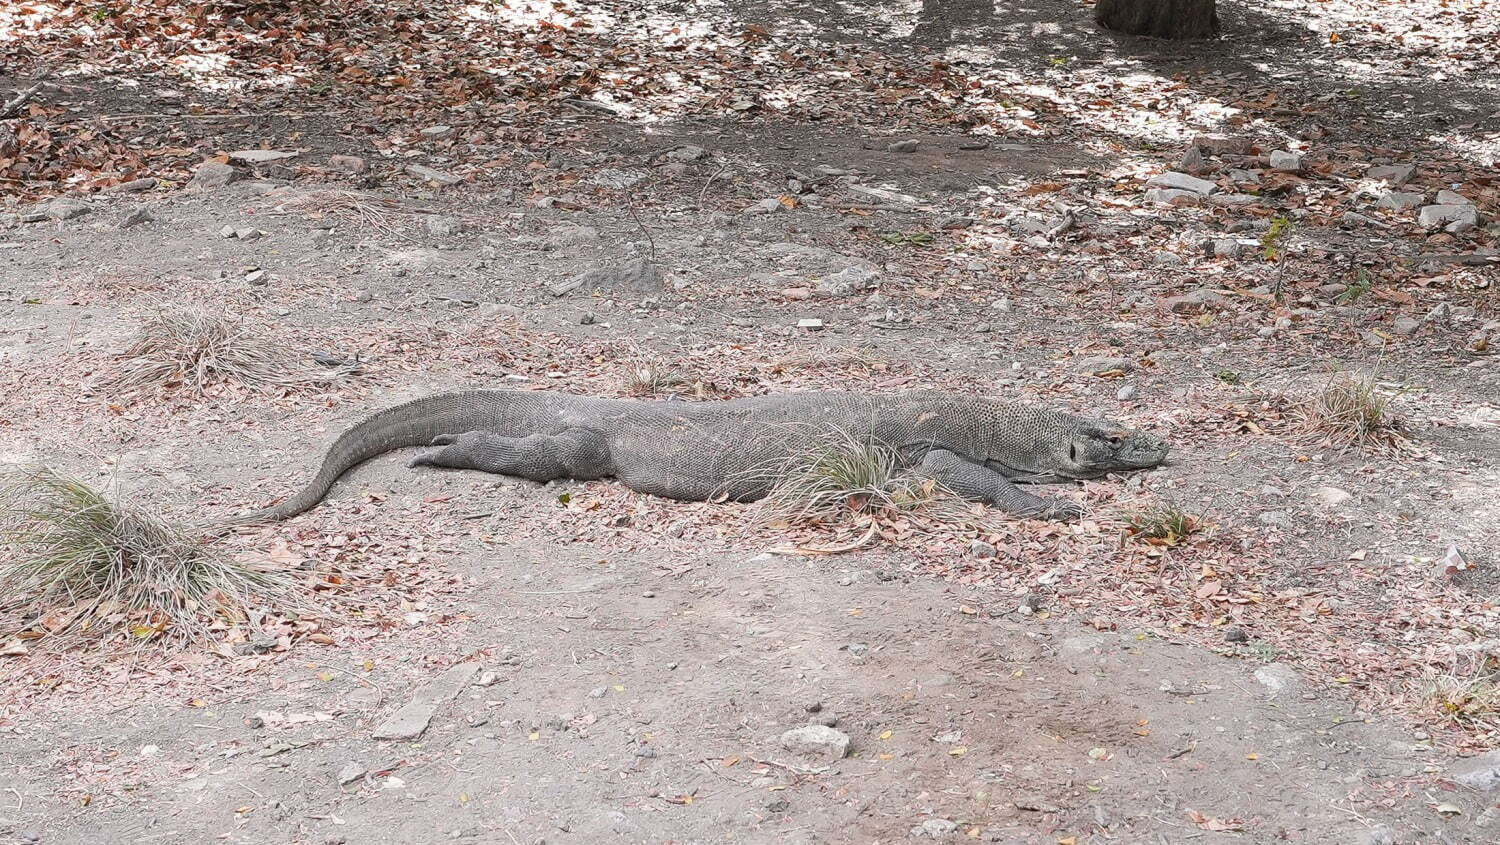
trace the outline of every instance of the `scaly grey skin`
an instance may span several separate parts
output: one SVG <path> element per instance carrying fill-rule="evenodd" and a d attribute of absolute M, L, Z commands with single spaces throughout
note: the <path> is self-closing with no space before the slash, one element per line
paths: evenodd
<path fill-rule="evenodd" d="M 437 445 L 410 465 L 473 469 L 535 480 L 616 478 L 636 491 L 682 500 L 755 500 L 766 496 L 775 479 L 765 470 L 823 442 L 834 432 L 875 439 L 895 449 L 909 472 L 932 479 L 959 494 L 1019 515 L 1071 520 L 1082 513 L 1073 502 L 1044 499 L 1018 488 L 1017 483 L 1053 483 L 1158 466 L 1168 454 L 1168 444 L 1148 433 L 1019 402 L 926 392 L 886 395 L 823 392 L 791 393 L 712 402 L 611 400 L 537 391 L 476 390 L 428 396 L 382 411 L 351 427 L 330 447 L 316 476 L 298 494 L 273 507 L 231 519 L 228 524 L 250 524 L 290 518 L 317 505 L 343 473 L 372 457 L 403 447 Z"/>

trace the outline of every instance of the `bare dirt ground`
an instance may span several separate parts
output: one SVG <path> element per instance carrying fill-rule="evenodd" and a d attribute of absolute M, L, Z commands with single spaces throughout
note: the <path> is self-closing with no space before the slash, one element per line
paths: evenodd
<path fill-rule="evenodd" d="M 319 586 L 325 613 L 302 615 L 271 607 L 192 650 L 121 657 L 48 651 L 44 637 L 0 656 L 0 842 L 869 842 L 921 837 L 1004 842 L 1494 842 L 1500 829 L 1496 713 L 1446 710 L 1433 684 L 1494 681 L 1500 550 L 1500 311 L 1496 305 L 1497 115 L 1494 5 L 1325 3 L 1225 8 L 1225 41 L 1191 46 L 1130 43 L 1087 27 L 1087 7 L 837 4 L 816 17 L 776 5 L 494 5 L 495 14 L 362 3 L 327 40 L 273 18 L 198 21 L 190 40 L 143 37 L 128 3 L 80 42 L 47 30 L 6 43 L 5 97 L 46 69 L 52 81 L 0 160 L 11 192 L 0 228 L 0 462 L 56 464 L 186 518 L 231 513 L 288 494 L 342 427 L 367 412 L 424 393 L 483 384 L 625 396 L 631 373 L 646 363 L 682 374 L 687 401 L 796 389 L 940 389 L 1024 398 L 1116 418 L 1173 440 L 1170 467 L 1062 490 L 1091 509 L 1077 526 L 997 519 L 983 532 L 890 520 L 874 545 L 841 556 L 768 552 L 855 539 L 866 527 L 766 529 L 742 505 L 666 503 L 603 482 L 544 486 L 471 474 L 408 470 L 395 454 L 356 470 L 311 514 L 225 540 L 234 554 L 277 562 Z M 363 373 L 326 390 L 111 393 L 100 386 L 139 322 L 165 303 L 204 304 L 242 315 L 299 355 L 361 361 Z M 1409 449 L 1342 453 L 1299 433 L 1296 406 L 1337 372 L 1374 369 L 1406 423 Z M 1180 169 L 1193 136 L 1248 138 L 1255 149 L 1206 152 L 1214 194 L 1153 203 L 1146 178 Z M 1170 546 L 1131 536 L 1123 513 L 1162 500 L 1188 508 L 1204 529 Z M 1394 190 L 1434 203 L 1442 189 L 1471 201 L 1480 225 L 1450 233 L 1379 203 Z M 418 741 L 375 739 L 376 726 L 444 677 L 457 684 Z M 230 185 L 188 184 L 205 157 L 260 147 L 298 155 L 237 168 Z M 823 721 L 850 736 L 847 759 L 794 755 L 781 733 Z M 1280 262 L 1266 261 L 1264 235 L 1276 217 L 1293 221 Z M 1370 167 L 1416 165 L 1403 186 L 1372 178 Z M 1271 151 L 1303 155 L 1297 171 L 1272 168 Z M 553 293 L 590 269 L 602 284 Z M 409 164 L 457 177 L 441 188 Z M 660 275 L 621 273 L 634 259 Z"/>

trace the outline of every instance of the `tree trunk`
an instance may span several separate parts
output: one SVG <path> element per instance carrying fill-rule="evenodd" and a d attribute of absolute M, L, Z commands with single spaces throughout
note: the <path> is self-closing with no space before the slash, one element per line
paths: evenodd
<path fill-rule="evenodd" d="M 1095 21 L 1106 28 L 1132 35 L 1176 39 L 1209 38 L 1217 35 L 1220 29 L 1214 0 L 1096 0 Z"/>

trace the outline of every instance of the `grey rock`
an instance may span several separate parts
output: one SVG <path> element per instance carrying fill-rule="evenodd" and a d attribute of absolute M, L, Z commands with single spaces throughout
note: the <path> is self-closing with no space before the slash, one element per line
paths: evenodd
<path fill-rule="evenodd" d="M 1191 143 L 1195 147 L 1211 155 L 1249 155 L 1254 147 L 1251 139 L 1239 136 L 1211 135 L 1202 135 L 1194 138 Z"/>
<path fill-rule="evenodd" d="M 1235 259 L 1241 256 L 1244 247 L 1238 240 L 1229 238 L 1214 238 L 1204 242 L 1203 246 L 1206 257 Z"/>
<path fill-rule="evenodd" d="M 703 159 L 707 156 L 707 152 L 704 148 L 693 145 L 682 145 L 669 150 L 664 157 L 675 162 L 688 163 L 695 162 Z"/>
<path fill-rule="evenodd" d="M 1378 825 L 1365 832 L 1356 840 L 1356 845 L 1398 845 L 1399 840 L 1394 830 L 1389 825 Z"/>
<path fill-rule="evenodd" d="M 426 217 L 425 224 L 429 233 L 438 236 L 452 236 L 462 233 L 466 228 L 463 220 L 456 217 L 437 215 L 430 215 Z"/>
<path fill-rule="evenodd" d="M 991 307 L 992 310 L 1003 313 L 1010 313 L 1013 309 L 1012 303 L 1008 297 L 1002 297 L 992 302 Z"/>
<path fill-rule="evenodd" d="M 1123 385 L 1117 391 L 1116 395 L 1118 401 L 1131 401 L 1137 398 L 1138 394 L 1137 388 L 1133 385 Z"/>
<path fill-rule="evenodd" d="M 237 227 L 234 234 L 235 238 L 246 241 L 251 241 L 259 239 L 264 233 L 253 227 Z"/>
<path fill-rule="evenodd" d="M 354 301 L 361 303 L 367 303 L 373 300 L 373 295 L 368 289 L 357 289 L 354 294 Z"/>
<path fill-rule="evenodd" d="M 1191 174 L 1203 172 L 1207 167 L 1207 163 L 1201 148 L 1195 145 L 1190 145 L 1184 153 L 1179 163 L 1179 169 Z"/>
<path fill-rule="evenodd" d="M 743 211 L 747 214 L 770 214 L 784 211 L 785 207 L 778 198 L 768 198 L 760 201 Z"/>
<path fill-rule="evenodd" d="M 1165 188 L 1154 188 L 1146 191 L 1145 199 L 1148 203 L 1173 206 L 1180 205 L 1197 205 L 1201 203 L 1202 195 L 1188 190 Z"/>
<path fill-rule="evenodd" d="M 1394 321 L 1393 328 L 1397 334 L 1408 336 L 1415 334 L 1422 325 L 1421 321 L 1411 317 L 1402 316 L 1398 318 Z"/>
<path fill-rule="evenodd" d="M 607 168 L 596 172 L 585 179 L 588 183 L 616 190 L 622 190 L 630 188 L 645 180 L 649 175 L 645 170 Z"/>
<path fill-rule="evenodd" d="M 1200 289 L 1180 295 L 1166 298 L 1163 304 L 1171 312 L 1182 314 L 1193 314 L 1227 307 L 1227 302 L 1223 296 L 1212 291 Z"/>
<path fill-rule="evenodd" d="M 367 767 L 360 763 L 351 761 L 343 765 L 337 773 L 337 782 L 341 787 L 365 778 L 368 771 Z"/>
<path fill-rule="evenodd" d="M 1380 222 L 1368 216 L 1351 211 L 1344 213 L 1341 217 L 1341 225 L 1351 228 L 1356 227 L 1379 227 L 1385 225 Z"/>
<path fill-rule="evenodd" d="M 1311 495 L 1314 500 L 1327 507 L 1334 508 L 1339 507 L 1353 498 L 1353 494 L 1340 488 L 1329 486 L 1323 486 L 1315 489 Z"/>
<path fill-rule="evenodd" d="M 942 219 L 939 223 L 939 228 L 945 230 L 958 230 L 970 228 L 975 222 L 974 217 L 962 216 L 950 216 Z"/>
<path fill-rule="evenodd" d="M 1448 232 L 1458 234 L 1474 228 L 1479 224 L 1479 216 L 1477 208 L 1472 205 L 1437 204 L 1423 207 L 1418 216 L 1418 224 L 1430 228 L 1442 227 Z"/>
<path fill-rule="evenodd" d="M 844 649 L 852 656 L 858 658 L 862 658 L 868 654 L 869 648 L 867 644 L 859 642 L 845 644 Z"/>
<path fill-rule="evenodd" d="M 1435 199 L 1435 203 L 1442 205 L 1474 205 L 1472 200 L 1454 191 L 1447 189 L 1442 189 L 1437 192 Z"/>
<path fill-rule="evenodd" d="M 934 818 L 925 820 L 919 825 L 912 829 L 911 834 L 914 838 L 947 838 L 956 832 L 958 826 L 955 822 L 945 819 Z"/>
<path fill-rule="evenodd" d="M 1325 284 L 1320 286 L 1316 289 L 1319 293 L 1329 298 L 1335 298 L 1347 292 L 1349 288 L 1347 284 L 1334 282 Z"/>
<path fill-rule="evenodd" d="M 1183 173 L 1175 172 L 1167 172 L 1151 177 L 1145 184 L 1155 187 L 1187 191 L 1201 195 L 1208 195 L 1219 189 L 1215 183 Z"/>
<path fill-rule="evenodd" d="M 231 160 L 243 162 L 249 164 L 266 164 L 296 157 L 298 153 L 293 151 L 256 149 L 232 151 L 228 155 Z"/>
<path fill-rule="evenodd" d="M 969 554 L 974 557 L 981 560 L 986 560 L 995 559 L 998 555 L 998 551 L 995 546 L 985 541 L 977 539 L 972 539 L 969 544 Z"/>
<path fill-rule="evenodd" d="M 1114 372 L 1131 372 L 1134 368 L 1133 362 L 1126 358 L 1106 356 L 1090 356 L 1074 360 L 1072 368 L 1077 372 L 1095 375 Z"/>
<path fill-rule="evenodd" d="M 1449 775 L 1456 783 L 1469 788 L 1482 791 L 1491 791 L 1500 790 L 1500 748 L 1466 759 L 1449 768 Z"/>
<path fill-rule="evenodd" d="M 1249 639 L 1248 635 L 1242 628 L 1236 627 L 1229 627 L 1224 630 L 1223 635 L 1226 642 L 1237 643 L 1247 642 Z"/>
<path fill-rule="evenodd" d="M 137 206 L 128 212 L 116 225 L 116 229 L 126 229 L 134 226 L 153 221 L 155 219 L 148 208 L 144 206 Z"/>
<path fill-rule="evenodd" d="M 819 279 L 813 292 L 822 296 L 843 297 L 871 288 L 878 278 L 878 273 L 861 267 L 847 267 L 839 271 Z"/>
<path fill-rule="evenodd" d="M 457 185 L 464 181 L 462 177 L 453 174 L 416 164 L 408 164 L 405 169 L 407 173 L 429 182 L 445 187 Z"/>
<path fill-rule="evenodd" d="M 67 198 L 56 198 L 21 215 L 23 222 L 39 222 L 47 219 L 58 221 L 73 219 L 89 213 L 92 209 L 87 203 Z"/>
<path fill-rule="evenodd" d="M 658 292 L 663 286 L 664 278 L 659 268 L 647 259 L 637 257 L 620 262 L 601 264 L 567 280 L 551 285 L 551 291 L 557 297 L 577 290 L 620 289 L 637 292 Z"/>
<path fill-rule="evenodd" d="M 1236 168 L 1233 168 L 1228 171 L 1229 178 L 1236 183 L 1260 184 L 1261 180 L 1261 174 L 1259 171 Z"/>
<path fill-rule="evenodd" d="M 1257 521 L 1263 524 L 1278 527 L 1285 529 L 1291 529 L 1295 524 L 1290 514 L 1285 511 L 1267 511 L 1258 515 Z"/>
<path fill-rule="evenodd" d="M 369 168 L 365 159 L 357 156 L 336 154 L 329 157 L 329 166 L 333 169 L 353 174 L 362 174 Z"/>
<path fill-rule="evenodd" d="M 850 749 L 850 737 L 842 731 L 823 725 L 809 725 L 784 732 L 779 739 L 782 747 L 794 753 L 831 760 L 838 760 L 847 757 Z"/>
<path fill-rule="evenodd" d="M 1300 172 L 1303 168 L 1303 160 L 1300 154 L 1287 151 L 1277 150 L 1271 152 L 1269 156 L 1270 167 L 1274 170 L 1285 172 Z"/>
<path fill-rule="evenodd" d="M 1424 322 L 1429 322 L 1441 325 L 1446 325 L 1450 323 L 1453 318 L 1452 309 L 1448 303 L 1442 302 L 1433 307 L 1424 317 Z"/>
<path fill-rule="evenodd" d="M 1254 673 L 1255 679 L 1274 695 L 1279 696 L 1284 694 L 1288 695 L 1299 692 L 1303 681 L 1293 668 L 1284 663 L 1277 662 L 1258 668 Z"/>
<path fill-rule="evenodd" d="M 266 271 L 258 268 L 247 272 L 244 277 L 245 282 L 251 285 L 262 285 L 267 284 L 268 280 Z"/>
<path fill-rule="evenodd" d="M 1155 266 L 1168 267 L 1178 267 L 1183 266 L 1185 262 L 1183 258 L 1176 253 L 1166 250 L 1158 250 L 1152 253 L 1152 262 Z"/>
<path fill-rule="evenodd" d="M 1378 208 L 1400 211 L 1418 207 L 1425 199 L 1424 194 L 1408 192 L 1390 192 L 1379 199 L 1376 204 Z"/>
<path fill-rule="evenodd" d="M 371 736 L 378 740 L 408 740 L 417 738 L 424 732 L 439 707 L 456 696 L 479 668 L 479 664 L 470 662 L 455 665 L 416 691 L 408 702 L 378 726 Z"/>
<path fill-rule="evenodd" d="M 920 145 L 919 141 L 915 139 L 908 139 L 887 144 L 886 151 L 893 153 L 911 153 L 916 152 Z"/>
<path fill-rule="evenodd" d="M 424 140 L 431 141 L 445 140 L 454 137 L 456 131 L 452 126 L 446 125 L 436 125 L 421 129 L 419 133 Z"/>
<path fill-rule="evenodd" d="M 106 192 L 113 193 L 136 193 L 150 190 L 156 187 L 159 183 L 156 178 L 146 177 L 133 180 L 116 185 L 106 189 Z"/>
<path fill-rule="evenodd" d="M 200 164 L 196 169 L 187 187 L 203 190 L 209 190 L 225 186 L 240 178 L 240 172 L 231 165 L 210 159 Z"/>
<path fill-rule="evenodd" d="M 1405 165 L 1381 165 L 1370 167 L 1365 174 L 1366 178 L 1374 180 L 1381 180 L 1396 187 L 1402 185 L 1409 181 L 1415 174 L 1416 169 L 1415 165 L 1409 164 Z"/>

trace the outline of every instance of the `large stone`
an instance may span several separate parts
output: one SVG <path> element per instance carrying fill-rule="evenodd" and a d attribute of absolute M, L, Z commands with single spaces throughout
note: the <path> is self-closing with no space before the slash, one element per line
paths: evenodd
<path fill-rule="evenodd" d="M 1202 195 L 1192 191 L 1167 188 L 1153 188 L 1145 192 L 1145 200 L 1149 203 L 1160 205 L 1197 205 L 1201 203 Z"/>
<path fill-rule="evenodd" d="M 463 178 L 453 174 L 416 164 L 407 164 L 406 171 L 410 174 L 427 181 L 442 186 L 453 186 L 461 183 Z"/>
<path fill-rule="evenodd" d="M 850 737 L 843 732 L 831 727 L 814 724 L 786 731 L 780 738 L 781 746 L 794 753 L 819 757 L 830 760 L 838 760 L 848 756 L 850 748 Z"/>
<path fill-rule="evenodd" d="M 454 698 L 467 684 L 479 667 L 479 663 L 469 662 L 456 665 L 417 690 L 407 703 L 378 726 L 372 735 L 376 740 L 409 740 L 422 736 L 439 707 Z"/>
<path fill-rule="evenodd" d="M 1479 221 L 1478 209 L 1472 205 L 1437 204 L 1423 207 L 1418 216 L 1419 225 L 1429 228 L 1441 227 L 1452 233 L 1460 233 L 1476 227 Z"/>
<path fill-rule="evenodd" d="M 1417 207 L 1425 200 L 1424 194 L 1408 192 L 1390 192 L 1378 200 L 1376 204 L 1378 208 L 1389 209 L 1399 211 Z"/>
<path fill-rule="evenodd" d="M 1500 789 L 1500 748 L 1464 760 L 1449 768 L 1449 774 L 1453 781 L 1462 786 L 1481 791 L 1490 791 Z"/>
<path fill-rule="evenodd" d="M 1444 189 L 1438 191 L 1434 202 L 1441 205 L 1474 205 L 1474 202 L 1468 198 L 1452 190 Z"/>
<path fill-rule="evenodd" d="M 1188 191 L 1202 195 L 1208 195 L 1217 190 L 1217 185 L 1213 182 L 1195 177 L 1188 174 L 1177 172 L 1166 172 L 1152 177 L 1147 180 L 1147 185 L 1165 188 Z"/>
<path fill-rule="evenodd" d="M 222 187 L 229 184 L 239 178 L 239 172 L 232 165 L 214 160 L 208 160 L 199 165 L 189 183 L 189 187 L 207 190 Z"/>
<path fill-rule="evenodd" d="M 1366 178 L 1374 180 L 1380 180 L 1395 186 L 1400 186 L 1409 181 L 1415 174 L 1416 169 L 1415 165 L 1382 165 L 1370 167 L 1366 172 Z"/>
<path fill-rule="evenodd" d="M 1285 172 L 1299 172 L 1304 168 L 1301 154 L 1287 151 L 1277 150 L 1270 153 L 1269 160 L 1270 167 L 1274 170 Z"/>
<path fill-rule="evenodd" d="M 554 295 L 561 296 L 577 290 L 610 289 L 621 289 L 639 292 L 659 291 L 663 284 L 663 275 L 655 264 L 643 258 L 631 258 L 622 262 L 603 264 L 590 269 L 572 278 L 552 285 L 551 290 Z"/>

